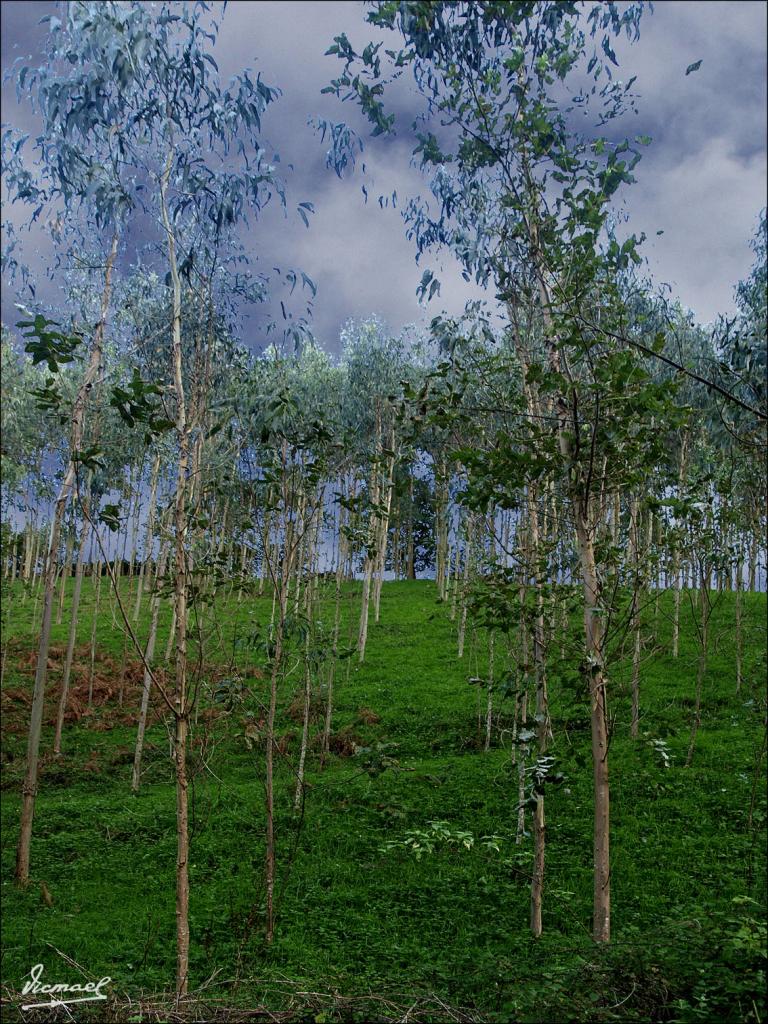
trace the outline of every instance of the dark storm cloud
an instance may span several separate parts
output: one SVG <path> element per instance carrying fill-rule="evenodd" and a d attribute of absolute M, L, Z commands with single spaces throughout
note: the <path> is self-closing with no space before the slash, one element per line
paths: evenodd
<path fill-rule="evenodd" d="M 224 78 L 250 65 L 261 72 L 266 82 L 280 86 L 283 96 L 264 118 L 264 133 L 280 154 L 283 166 L 289 163 L 295 168 L 288 178 L 291 199 L 288 222 L 275 209 L 268 213 L 257 232 L 269 240 L 269 260 L 301 267 L 319 287 L 314 309 L 314 332 L 324 346 L 334 349 L 345 318 L 376 312 L 395 330 L 409 322 L 430 318 L 438 309 L 420 309 L 415 292 L 422 270 L 415 265 L 413 245 L 405 238 L 399 206 L 380 209 L 377 196 L 397 194 L 399 200 L 426 190 L 426 183 L 410 163 L 412 144 L 403 137 L 368 140 L 366 125 L 352 104 L 341 105 L 335 97 L 321 94 L 322 88 L 341 73 L 342 65 L 336 58 L 323 56 L 337 34 L 345 31 L 358 51 L 373 37 L 362 4 L 347 2 L 250 2 L 243 0 L 229 4 L 217 46 L 217 58 Z M 316 132 L 306 123 L 309 117 L 348 122 L 360 131 L 366 145 L 355 172 L 341 180 L 325 167 L 325 147 Z M 446 258 L 440 302 L 457 314 L 475 291 L 463 281 L 453 260 Z M 420 105 L 404 78 L 389 103 L 400 121 L 410 121 Z M 297 201 L 313 201 L 316 211 L 308 231 L 291 212 Z M 368 202 L 361 191 L 363 163 Z M 427 264 L 436 268 L 440 262 L 433 259 Z"/>
<path fill-rule="evenodd" d="M 650 235 L 645 247 L 655 279 L 672 283 L 672 291 L 705 322 L 733 308 L 733 285 L 748 272 L 753 257 L 748 245 L 766 198 L 766 5 L 761 2 L 684 2 L 657 2 L 654 15 L 644 20 L 639 44 L 618 49 L 622 77 L 639 76 L 635 88 L 639 93 L 636 133 L 649 134 L 653 139 L 636 171 L 637 183 L 627 190 L 626 206 L 634 229 Z M 701 59 L 701 69 L 686 76 L 685 68 Z"/>
<path fill-rule="evenodd" d="M 324 147 L 306 121 L 310 115 L 351 122 L 365 131 L 355 109 L 319 92 L 341 69 L 340 61 L 323 55 L 335 35 L 344 30 L 358 49 L 372 36 L 364 22 L 365 6 L 356 2 L 263 2 L 236 0 L 228 5 L 215 53 L 224 79 L 250 66 L 284 93 L 264 119 L 264 135 L 281 157 L 289 192 L 287 219 L 276 206 L 253 224 L 245 244 L 259 255 L 258 270 L 294 266 L 304 270 L 319 286 L 314 308 L 314 331 L 323 345 L 334 349 L 344 319 L 377 311 L 393 328 L 434 315 L 443 305 L 455 314 L 473 293 L 450 258 L 443 257 L 442 296 L 425 311 L 416 302 L 415 289 L 422 271 L 405 236 L 399 210 L 380 210 L 375 197 L 396 191 L 401 200 L 428 187 L 410 163 L 410 145 L 406 138 L 366 140 L 368 204 L 362 199 L 360 170 L 341 181 L 325 167 Z M 661 2 L 644 22 L 639 44 L 617 48 L 624 80 L 637 74 L 638 116 L 629 118 L 625 131 L 654 137 L 636 171 L 637 183 L 625 192 L 631 230 L 647 232 L 646 254 L 656 280 L 671 282 L 674 293 L 704 322 L 732 308 L 733 286 L 751 266 L 748 242 L 765 199 L 765 4 L 732 2 Z M 18 54 L 34 51 L 42 30 L 35 25 L 53 4 L 6 2 L 2 4 L 4 68 Z M 392 100 L 404 122 L 419 105 L 404 77 Z M 244 341 L 262 347 L 264 317 L 256 314 L 246 322 Z M 316 212 L 307 231 L 295 213 L 297 202 L 314 202 Z M 12 91 L 4 87 L 4 120 L 18 122 Z M 701 69 L 686 78 L 685 67 L 701 58 Z M 440 261 L 426 257 L 422 265 L 437 269 Z"/>

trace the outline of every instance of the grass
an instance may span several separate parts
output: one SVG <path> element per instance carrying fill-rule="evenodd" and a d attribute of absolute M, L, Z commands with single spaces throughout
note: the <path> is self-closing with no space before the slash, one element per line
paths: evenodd
<path fill-rule="evenodd" d="M 290 703 L 301 682 L 298 669 L 282 686 L 280 728 L 286 755 L 278 759 L 279 923 L 273 946 L 263 943 L 264 751 L 242 736 L 250 713 L 256 719 L 267 688 L 260 648 L 272 606 L 268 598 L 224 599 L 205 618 L 213 642 L 200 691 L 200 709 L 216 709 L 195 729 L 192 752 L 191 988 L 209 984 L 199 999 L 286 1013 L 291 1020 L 396 1019 L 413 1005 L 414 1019 L 521 1020 L 764 1020 L 765 819 L 764 762 L 765 595 L 744 595 L 744 685 L 736 694 L 733 640 L 734 596 L 726 593 L 715 600 L 701 725 L 693 765 L 685 769 L 698 652 L 689 604 L 684 600 L 680 657 L 669 657 L 671 595 L 647 611 L 640 740 L 629 738 L 628 665 L 619 661 L 611 672 L 612 880 L 614 943 L 606 951 L 591 944 L 591 777 L 588 703 L 578 681 L 553 657 L 550 682 L 557 766 L 565 781 L 547 789 L 547 855 L 543 937 L 535 942 L 528 933 L 531 841 L 515 844 L 517 785 L 508 733 L 484 754 L 480 727 L 486 692 L 466 682 L 486 670 L 487 645 L 482 630 L 458 661 L 454 628 L 430 581 L 384 584 L 380 624 L 371 624 L 366 662 L 350 657 L 338 663 L 333 757 L 322 773 L 312 752 L 303 816 L 292 811 L 293 771 L 300 727 Z M 15 992 L 34 963 L 43 963 L 49 981 L 79 980 L 61 953 L 98 977 L 110 975 L 115 1019 L 129 1019 L 127 1000 L 169 989 L 174 973 L 175 797 L 160 705 L 148 731 L 143 790 L 134 798 L 129 790 L 139 669 L 127 665 L 122 709 L 116 705 L 122 665 L 133 657 L 113 614 L 105 582 L 98 622 L 100 705 L 66 727 L 61 761 L 50 757 L 53 728 L 47 724 L 32 851 L 33 885 L 21 892 L 12 883 L 27 712 L 19 691 L 30 690 L 35 604 L 17 585 L 6 602 L 2 824 L 3 981 Z M 398 842 L 437 819 L 476 838 L 471 849 L 444 843 L 419 859 Z M 358 584 L 345 587 L 341 642 L 351 647 L 358 608 Z M 214 696 L 235 675 L 246 682 L 245 700 L 228 711 Z M 88 642 L 93 606 L 92 583 L 86 580 L 79 642 Z M 66 644 L 67 610 L 52 636 L 57 652 Z M 81 697 L 88 656 L 83 650 L 74 676 Z M 157 650 L 164 653 L 170 616 L 164 608 Z M 499 705 L 501 726 L 510 725 L 511 700 Z M 50 715 L 61 663 L 54 654 Z M 333 609 L 325 598 L 320 618 L 329 630 Z M 146 601 L 137 631 L 144 638 L 149 625 Z M 498 835 L 498 852 L 479 840 Z M 42 881 L 53 899 L 50 907 L 41 896 Z M 3 1019 L 19 1019 L 10 1001 Z M 497 672 L 504 648 L 497 643 Z"/>

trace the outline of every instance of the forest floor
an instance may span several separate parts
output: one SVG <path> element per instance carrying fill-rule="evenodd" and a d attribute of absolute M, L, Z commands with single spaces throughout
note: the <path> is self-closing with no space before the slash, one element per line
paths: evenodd
<path fill-rule="evenodd" d="M 487 635 L 469 633 L 464 659 L 457 659 L 455 627 L 431 582 L 384 583 L 379 624 L 371 623 L 365 664 L 351 656 L 338 662 L 331 757 L 322 772 L 317 764 L 323 700 L 314 703 L 304 813 L 292 811 L 301 723 L 299 657 L 289 659 L 281 706 L 277 776 L 278 920 L 274 944 L 264 944 L 264 754 L 258 726 L 267 690 L 260 650 L 273 603 L 268 598 L 224 599 L 201 617 L 212 643 L 202 668 L 191 756 L 191 1000 L 174 1017 L 168 992 L 174 977 L 175 798 L 168 735 L 159 698 L 153 698 L 141 792 L 133 797 L 129 787 L 142 671 L 115 615 L 106 580 L 102 588 L 92 706 L 88 708 L 89 641 L 94 605 L 92 582 L 86 579 L 63 755 L 52 758 L 53 723 L 68 625 L 67 610 L 54 630 L 41 779 L 33 836 L 31 886 L 19 892 L 13 874 L 39 605 L 16 584 L 5 598 L 2 777 L 3 1021 L 73 1019 L 68 1009 L 21 1012 L 19 991 L 34 964 L 44 963 L 46 982 L 70 984 L 110 976 L 109 1001 L 75 1019 L 130 1021 L 205 1019 L 315 1021 L 765 1021 L 766 794 L 765 787 L 765 595 L 744 595 L 744 682 L 735 692 L 734 594 L 714 595 L 702 720 L 692 765 L 686 768 L 698 654 L 691 599 L 683 594 L 680 657 L 669 657 L 671 594 L 646 608 L 639 739 L 630 739 L 629 662 L 616 660 L 610 671 L 613 943 L 598 949 L 589 938 L 592 895 L 592 781 L 588 700 L 572 653 L 552 651 L 549 678 L 558 784 L 546 787 L 547 847 L 543 937 L 528 934 L 531 837 L 516 845 L 517 769 L 511 757 L 512 697 L 497 696 L 497 726 L 490 751 L 484 752 L 486 690 L 467 681 L 487 674 Z M 342 644 L 351 649 L 359 610 L 359 584 L 344 587 Z M 420 856 L 406 845 L 438 821 L 451 832 Z M 329 585 L 320 616 L 327 636 L 333 623 Z M 164 654 L 170 616 L 164 607 L 157 650 Z M 496 679 L 505 667 L 505 646 L 496 639 Z M 150 603 L 145 599 L 137 635 L 147 635 Z"/>

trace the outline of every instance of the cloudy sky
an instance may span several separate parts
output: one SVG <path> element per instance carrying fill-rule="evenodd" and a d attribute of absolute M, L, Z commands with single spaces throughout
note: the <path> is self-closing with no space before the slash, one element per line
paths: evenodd
<path fill-rule="evenodd" d="M 751 256 L 748 244 L 766 199 L 766 7 L 762 0 L 696 1 L 661 0 L 644 20 L 639 43 L 617 47 L 622 79 L 636 75 L 639 113 L 625 131 L 654 138 L 636 170 L 637 183 L 624 191 L 631 230 L 649 236 L 644 248 L 654 279 L 671 284 L 672 291 L 703 323 L 732 310 L 733 286 L 749 271 Z M 471 292 L 449 260 L 442 269 L 442 295 L 425 310 L 418 306 L 415 291 L 420 275 L 398 211 L 380 209 L 375 201 L 364 204 L 359 175 L 340 180 L 325 168 L 323 147 L 307 124 L 308 115 L 355 121 L 354 110 L 319 92 L 340 69 L 337 59 L 323 56 L 334 35 L 346 30 L 354 46 L 369 39 L 362 3 L 345 0 L 318 2 L 235 0 L 227 8 L 215 52 L 223 77 L 252 66 L 284 93 L 263 122 L 265 135 L 294 171 L 287 176 L 292 209 L 303 199 L 314 203 L 316 212 L 307 231 L 298 218 L 272 211 L 254 228 L 263 268 L 289 264 L 304 270 L 319 286 L 314 308 L 314 332 L 324 346 L 335 349 L 341 324 L 349 317 L 378 312 L 395 331 L 407 323 L 429 319 L 442 308 L 458 313 Z M 365 153 L 369 194 L 397 192 L 402 198 L 424 190 L 424 182 L 410 164 L 408 139 L 371 140 Z M 56 5 L 28 0 L 2 0 L 2 69 L 8 69 L 16 57 L 37 54 L 43 28 L 37 22 Z M 3 122 L 33 128 L 28 114 L 17 106 L 12 85 L 3 85 Z M 250 321 L 244 340 L 261 348 L 259 319 Z M 686 66 L 701 59 L 700 71 L 685 77 Z"/>

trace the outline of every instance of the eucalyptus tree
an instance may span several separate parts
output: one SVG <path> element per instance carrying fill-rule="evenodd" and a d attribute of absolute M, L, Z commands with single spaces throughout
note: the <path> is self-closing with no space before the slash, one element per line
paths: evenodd
<path fill-rule="evenodd" d="M 85 371 L 71 410 L 69 456 L 53 514 L 45 579 L 43 615 L 32 704 L 16 876 L 21 885 L 28 882 L 31 837 L 38 772 L 38 755 L 61 522 L 77 481 L 89 393 L 100 370 L 113 273 L 123 219 L 132 204 L 119 175 L 120 157 L 113 143 L 113 125 L 119 122 L 119 110 L 113 101 L 107 110 L 102 78 L 108 68 L 88 61 L 82 38 L 65 31 L 59 18 L 51 19 L 46 63 L 37 68 L 19 67 L 16 77 L 18 93 L 26 93 L 43 128 L 35 143 L 35 173 L 30 170 L 22 155 L 25 139 L 8 129 L 3 136 L 5 180 L 11 200 L 34 207 L 31 223 L 45 210 L 56 225 L 54 235 L 62 242 L 84 221 L 92 237 L 102 242 L 105 252 L 100 262 L 104 277 L 98 319 L 93 327 Z M 37 362 L 45 360 L 53 376 L 62 362 L 71 361 L 83 338 L 59 332 L 41 313 L 23 324 L 28 330 L 28 346 Z M 78 19 L 80 5 L 70 5 L 69 19 Z"/>
<path fill-rule="evenodd" d="M 291 358 L 273 348 L 253 363 L 244 392 L 237 405 L 243 433 L 250 439 L 240 471 L 262 495 L 258 512 L 262 564 L 273 590 L 273 617 L 259 647 L 265 654 L 268 689 L 263 701 L 255 694 L 263 726 L 266 829 L 264 875 L 266 897 L 265 932 L 267 942 L 272 942 L 275 931 L 275 889 L 278 839 L 275 824 L 275 755 L 278 750 L 276 732 L 278 697 L 287 676 L 287 659 L 291 651 L 303 668 L 301 697 L 302 737 L 296 774 L 295 804 L 303 804 L 312 684 L 322 661 L 314 620 L 312 575 L 316 570 L 317 525 L 328 483 L 336 478 L 344 459 L 333 428 L 333 405 L 327 404 L 337 375 L 323 355 L 310 350 Z M 293 610 L 288 599 L 292 582 L 295 588 Z M 302 576 L 305 582 L 303 607 L 299 599 Z M 335 658 L 337 639 L 329 652 Z M 338 604 L 335 626 L 338 630 Z"/>
<path fill-rule="evenodd" d="M 426 169 L 433 168 L 432 190 L 438 213 L 416 200 L 407 209 L 408 228 L 422 253 L 444 244 L 463 262 L 466 275 L 493 287 L 508 309 L 533 304 L 540 338 L 525 375 L 548 396 L 543 413 L 551 419 L 531 445 L 542 474 L 558 476 L 567 492 L 583 587 L 585 667 L 590 690 L 595 803 L 593 936 L 602 943 L 610 938 L 608 738 L 601 551 L 595 548 L 601 509 L 596 494 L 628 488 L 654 459 L 649 409 L 662 401 L 637 357 L 638 343 L 614 279 L 636 256 L 637 238 L 604 243 L 609 204 L 639 158 L 638 147 L 597 134 L 588 139 L 573 127 L 578 113 L 588 111 L 608 125 L 632 106 L 631 87 L 613 78 L 613 38 L 621 34 L 637 39 L 643 3 L 582 6 L 572 3 L 499 4 L 472 2 L 445 5 L 381 2 L 367 15 L 371 25 L 400 34 L 402 47 L 387 51 L 373 43 L 359 56 L 343 34 L 331 49 L 346 65 L 329 90 L 358 102 L 379 134 L 393 129 L 395 115 L 387 113 L 382 96 L 390 82 L 409 69 L 425 103 L 425 117 L 415 124 L 416 151 Z M 421 286 L 433 290 L 432 272 L 426 270 Z"/>

